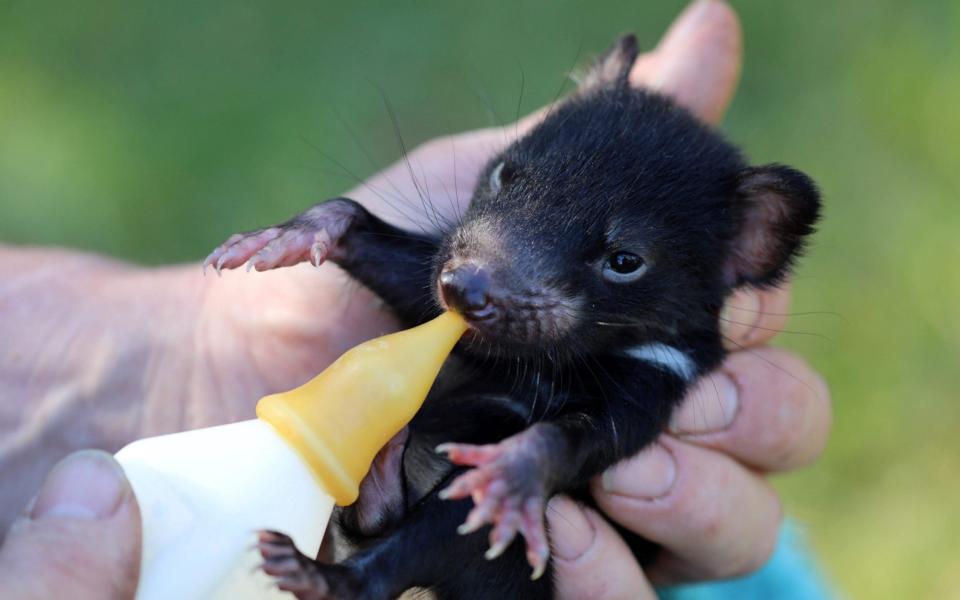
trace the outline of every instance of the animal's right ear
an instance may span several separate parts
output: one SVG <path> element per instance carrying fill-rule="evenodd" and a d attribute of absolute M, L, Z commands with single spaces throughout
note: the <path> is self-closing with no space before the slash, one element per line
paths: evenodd
<path fill-rule="evenodd" d="M 748 284 L 761 287 L 777 284 L 785 277 L 794 261 L 802 251 L 807 237 L 812 233 L 820 213 L 820 194 L 814 182 L 803 173 L 782 165 L 773 164 L 764 166 L 746 168 L 739 176 L 737 193 L 740 204 L 741 218 L 725 268 L 727 283 L 733 287 Z"/>
<path fill-rule="evenodd" d="M 578 82 L 578 93 L 586 93 L 608 86 L 629 86 L 629 73 L 638 55 L 638 43 L 635 35 L 629 34 L 621 37 L 602 55 L 598 57 L 586 71 L 578 75 L 574 75 L 574 79 Z"/>

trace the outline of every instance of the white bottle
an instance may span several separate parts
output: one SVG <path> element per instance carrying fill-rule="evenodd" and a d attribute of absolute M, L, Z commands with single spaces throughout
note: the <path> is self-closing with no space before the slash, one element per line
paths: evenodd
<path fill-rule="evenodd" d="M 302 553 L 315 557 L 335 502 L 345 507 L 357 499 L 361 482 L 380 449 L 410 421 L 423 402 L 444 361 L 467 326 L 462 319 L 450 312 L 418 327 L 371 340 L 350 350 L 314 379 L 293 390 L 264 397 L 257 403 L 257 420 L 151 438 L 131 443 L 116 455 L 131 483 L 140 507 L 144 532 L 138 600 L 288 598 L 260 568 L 261 558 L 254 547 L 256 530 L 276 530 L 291 536 Z"/>
<path fill-rule="evenodd" d="M 137 600 L 202 599 L 291 598 L 289 594 L 277 590 L 274 581 L 259 568 L 262 560 L 255 546 L 257 529 L 273 529 L 291 536 L 303 554 L 316 556 L 334 504 L 300 454 L 268 424 L 258 419 L 226 425 L 145 439 L 126 446 L 116 456 L 128 476 L 139 504 L 143 523 L 142 558 Z"/>

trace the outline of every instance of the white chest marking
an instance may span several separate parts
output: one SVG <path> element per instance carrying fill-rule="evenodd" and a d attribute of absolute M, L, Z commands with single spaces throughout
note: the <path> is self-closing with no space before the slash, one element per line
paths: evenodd
<path fill-rule="evenodd" d="M 692 359 L 686 354 L 677 348 L 661 343 L 650 343 L 627 349 L 626 353 L 630 356 L 671 372 L 686 381 L 691 380 L 695 374 L 696 368 Z"/>

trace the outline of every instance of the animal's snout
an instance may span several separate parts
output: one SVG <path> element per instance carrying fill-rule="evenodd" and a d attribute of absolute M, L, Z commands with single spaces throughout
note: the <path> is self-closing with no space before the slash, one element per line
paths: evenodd
<path fill-rule="evenodd" d="M 471 321 L 487 320 L 495 316 L 495 309 L 492 304 L 490 295 L 491 281 L 489 272 L 476 264 L 466 263 L 453 268 L 445 267 L 440 276 L 439 281 L 440 289 L 443 299 L 448 306 Z"/>

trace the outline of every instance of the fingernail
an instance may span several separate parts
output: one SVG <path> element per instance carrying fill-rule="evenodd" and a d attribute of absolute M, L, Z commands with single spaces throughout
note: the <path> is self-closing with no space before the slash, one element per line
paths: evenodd
<path fill-rule="evenodd" d="M 709 10 L 713 3 L 713 0 L 696 0 L 690 4 L 691 16 L 695 16 L 698 18 L 702 18 L 705 14 L 707 10 Z"/>
<path fill-rule="evenodd" d="M 88 520 L 95 520 L 112 516 L 131 489 L 120 466 L 110 454 L 95 450 L 85 450 L 70 455 L 55 466 L 39 490 L 30 513 L 32 519 L 38 520 L 53 517 L 69 517 Z"/>
<path fill-rule="evenodd" d="M 669 429 L 674 434 L 701 434 L 717 432 L 728 428 L 733 422 L 739 409 L 739 389 L 731 377 L 725 373 L 720 372 L 701 379 L 671 418 Z"/>
<path fill-rule="evenodd" d="M 697 27 L 703 22 L 707 21 L 714 4 L 716 3 L 715 0 L 695 0 L 689 4 L 677 21 L 690 28 Z"/>
<path fill-rule="evenodd" d="M 580 506 L 572 500 L 564 496 L 555 496 L 548 504 L 546 514 L 549 525 L 551 546 L 555 557 L 564 560 L 575 560 L 584 554 L 593 544 L 596 536 L 596 532 Z"/>
<path fill-rule="evenodd" d="M 727 300 L 720 315 L 721 319 L 720 325 L 722 333 L 738 342 L 745 342 L 753 329 L 760 321 L 761 313 L 760 298 L 756 291 L 750 288 L 745 288 L 737 291 Z"/>
<path fill-rule="evenodd" d="M 620 463 L 605 472 L 602 477 L 603 490 L 607 493 L 652 500 L 667 495 L 672 488 L 676 479 L 676 464 L 672 454 L 661 445 L 657 444 L 648 448 L 632 459 Z"/>

